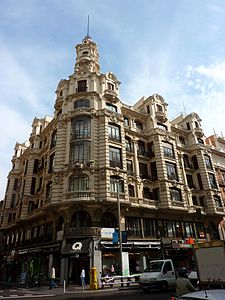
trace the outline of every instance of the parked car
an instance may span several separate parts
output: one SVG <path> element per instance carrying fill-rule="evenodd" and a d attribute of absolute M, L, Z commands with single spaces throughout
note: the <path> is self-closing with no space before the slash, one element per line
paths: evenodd
<path fill-rule="evenodd" d="M 170 300 L 208 300 L 224 300 L 225 298 L 225 290 L 223 289 L 217 289 L 213 290 L 202 290 L 194 292 L 189 293 L 184 295 L 180 297 L 172 296 L 170 296 Z"/>

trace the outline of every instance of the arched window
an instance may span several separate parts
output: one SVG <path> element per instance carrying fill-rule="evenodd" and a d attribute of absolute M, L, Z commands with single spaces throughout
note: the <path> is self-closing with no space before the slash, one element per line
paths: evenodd
<path fill-rule="evenodd" d="M 82 175 L 80 176 L 71 176 L 69 179 L 69 191 L 76 191 L 85 190 L 89 190 L 89 177 L 86 175 Z"/>
<path fill-rule="evenodd" d="M 88 212 L 82 211 L 77 211 L 73 216 L 71 222 L 71 226 L 74 227 L 90 227 L 92 226 L 91 217 Z"/>
<path fill-rule="evenodd" d="M 74 102 L 74 109 L 78 108 L 85 107 L 89 108 L 90 106 L 90 100 L 88 99 L 80 99 Z"/>
<path fill-rule="evenodd" d="M 103 214 L 101 220 L 101 227 L 110 228 L 115 228 L 117 226 L 117 222 L 115 216 L 112 214 L 107 212 Z"/>

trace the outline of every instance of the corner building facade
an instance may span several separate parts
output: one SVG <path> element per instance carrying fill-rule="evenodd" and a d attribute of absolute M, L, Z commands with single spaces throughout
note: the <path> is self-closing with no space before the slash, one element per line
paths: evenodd
<path fill-rule="evenodd" d="M 172 257 L 176 265 L 193 265 L 192 244 L 219 239 L 218 226 L 224 215 L 224 204 L 218 205 L 221 194 L 212 160 L 210 147 L 206 145 L 199 117 L 195 112 L 186 116 L 182 115 L 169 122 L 167 115 L 167 102 L 158 94 L 142 98 L 133 106 L 126 105 L 119 99 L 119 89 L 120 83 L 113 73 L 100 74 L 99 56 L 97 46 L 87 35 L 76 47 L 76 60 L 74 72 L 68 79 L 61 80 L 57 86 L 53 117 L 35 118 L 33 122 L 29 142 L 16 144 L 1 214 L 1 231 L 2 247 L 1 252 L 2 280 L 19 280 L 21 273 L 26 272 L 28 280 L 36 273 L 42 281 L 47 280 L 50 266 L 55 265 L 56 276 L 62 284 L 64 279 L 69 284 L 79 283 L 81 270 L 84 266 L 88 282 L 90 268 L 94 267 L 101 273 L 109 272 L 127 275 L 141 272 L 151 258 Z M 116 236 L 118 227 L 123 233 L 122 252 Z"/>

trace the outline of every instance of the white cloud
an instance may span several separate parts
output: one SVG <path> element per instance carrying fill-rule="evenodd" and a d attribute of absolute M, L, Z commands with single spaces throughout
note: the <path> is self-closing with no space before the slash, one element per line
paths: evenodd
<path fill-rule="evenodd" d="M 0 175 L 1 179 L 0 184 L 0 201 L 2 197 L 3 198 L 5 191 L 8 172 L 10 171 L 11 167 L 11 159 L 13 154 L 13 150 L 15 145 L 17 141 L 19 142 L 23 142 L 28 139 L 29 139 L 29 135 L 31 131 L 31 125 L 27 123 L 21 115 L 17 112 L 5 106 L 1 102 L 0 106 L 1 116 L 1 132 L 0 137 L 1 135 L 0 152 L 1 153 L 0 160 Z"/>

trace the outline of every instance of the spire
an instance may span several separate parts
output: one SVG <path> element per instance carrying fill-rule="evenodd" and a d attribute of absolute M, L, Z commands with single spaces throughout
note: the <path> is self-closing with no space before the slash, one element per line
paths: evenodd
<path fill-rule="evenodd" d="M 89 16 L 88 14 L 87 27 L 87 33 L 86 38 L 91 38 L 89 34 Z"/>

